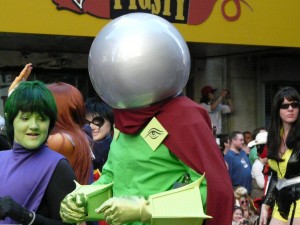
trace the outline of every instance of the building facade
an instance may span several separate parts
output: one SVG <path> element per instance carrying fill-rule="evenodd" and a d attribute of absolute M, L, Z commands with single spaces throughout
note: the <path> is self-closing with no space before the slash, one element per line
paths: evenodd
<path fill-rule="evenodd" d="M 300 90 L 300 1 L 287 0 L 283 3 L 270 0 L 262 1 L 247 1 L 234 0 L 230 1 L 194 0 L 49 0 L 39 1 L 12 0 L 8 1 L 0 0 L 1 11 L 0 18 L 0 94 L 2 101 L 0 105 L 0 114 L 3 115 L 3 105 L 7 96 L 7 90 L 9 85 L 26 63 L 31 62 L 35 65 L 30 79 L 39 79 L 45 82 L 62 81 L 70 83 L 78 87 L 86 98 L 96 94 L 89 79 L 87 67 L 89 49 L 95 36 L 110 20 L 127 13 L 146 12 L 161 16 L 174 24 L 182 34 L 189 46 L 192 62 L 190 77 L 185 93 L 198 103 L 200 99 L 200 91 L 203 86 L 209 84 L 219 89 L 226 88 L 230 90 L 234 103 L 234 114 L 224 117 L 224 134 L 233 130 L 243 131 L 248 130 L 253 131 L 257 126 L 268 126 L 272 98 L 279 87 L 290 85 Z"/>

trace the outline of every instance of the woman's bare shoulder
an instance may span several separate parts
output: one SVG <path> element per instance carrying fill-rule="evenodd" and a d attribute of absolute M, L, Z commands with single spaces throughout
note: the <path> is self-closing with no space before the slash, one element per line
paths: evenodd
<path fill-rule="evenodd" d="M 61 153 L 66 156 L 68 152 L 73 152 L 74 148 L 74 146 L 70 139 L 65 135 L 61 133 L 57 133 L 49 135 L 47 142 L 47 143 L 49 147 L 50 148 L 56 151 Z"/>

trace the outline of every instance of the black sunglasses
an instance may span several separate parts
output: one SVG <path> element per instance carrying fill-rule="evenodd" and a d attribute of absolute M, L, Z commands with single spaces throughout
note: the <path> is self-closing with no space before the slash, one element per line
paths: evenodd
<path fill-rule="evenodd" d="M 86 120 L 88 119 L 85 120 L 86 124 L 89 124 L 90 126 L 91 123 L 99 127 L 100 127 L 104 124 L 105 120 L 103 117 L 96 117 L 91 120 L 93 121 Z"/>
<path fill-rule="evenodd" d="M 299 108 L 300 104 L 300 102 L 294 102 L 290 103 L 285 103 L 281 104 L 280 108 L 283 109 L 287 109 L 291 106 L 294 110 L 294 108 Z"/>
<path fill-rule="evenodd" d="M 245 200 L 243 200 L 239 202 L 242 204 L 248 204 L 249 203 L 248 200 L 243 201 Z"/>

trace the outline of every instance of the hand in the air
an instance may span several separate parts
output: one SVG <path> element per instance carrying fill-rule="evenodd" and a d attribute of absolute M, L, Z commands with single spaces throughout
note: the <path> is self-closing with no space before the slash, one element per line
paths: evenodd
<path fill-rule="evenodd" d="M 137 221 L 146 222 L 151 220 L 152 216 L 150 206 L 148 201 L 141 197 L 133 196 L 129 196 L 127 197 L 115 197 L 111 198 L 105 202 L 98 208 L 96 209 L 96 213 L 104 212 L 104 217 L 107 223 L 114 225 L 120 225 L 129 222 Z"/>
<path fill-rule="evenodd" d="M 29 64 L 26 64 L 24 68 L 19 75 L 19 77 L 18 75 L 10 86 L 8 90 L 8 95 L 10 95 L 13 91 L 19 84 L 22 81 L 26 81 L 29 76 L 32 70 L 32 63 L 27 63 Z"/>

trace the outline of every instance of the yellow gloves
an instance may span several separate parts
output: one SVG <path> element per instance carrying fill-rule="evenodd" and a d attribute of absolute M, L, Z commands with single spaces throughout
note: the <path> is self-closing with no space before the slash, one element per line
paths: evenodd
<path fill-rule="evenodd" d="M 149 202 L 145 198 L 141 197 L 133 196 L 127 196 L 125 197 L 113 197 L 104 202 L 100 207 L 95 209 L 95 212 L 99 214 L 103 213 L 106 221 L 110 224 L 116 225 L 120 225 L 128 222 L 137 221 L 146 222 L 151 221 L 152 215 Z M 85 185 L 80 185 L 75 180 L 76 186 L 75 190 L 66 196 L 61 203 L 60 210 L 60 214 L 63 222 L 68 223 L 78 223 L 82 222 L 86 219 L 87 215 L 87 205 L 88 201 L 86 195 L 87 193 L 84 189 Z M 107 185 L 103 185 L 103 188 L 107 187 Z M 90 184 L 85 186 L 91 186 Z M 99 205 L 101 204 L 99 201 Z"/>
<path fill-rule="evenodd" d="M 152 216 L 151 210 L 149 202 L 142 197 L 132 196 L 125 197 L 113 197 L 103 203 L 100 207 L 95 210 L 98 213 L 104 212 L 104 216 L 107 222 L 108 223 L 114 225 L 120 225 L 128 222 L 139 221 L 144 222 L 148 222 L 151 220 Z"/>
<path fill-rule="evenodd" d="M 78 190 L 81 186 L 82 185 L 78 184 L 75 180 L 76 186 L 75 190 L 66 196 L 61 203 L 60 210 L 60 214 L 63 221 L 63 222 L 70 223 L 76 223 L 84 221 L 85 217 L 86 217 L 85 210 L 85 204 L 86 200 L 84 194 L 79 192 L 79 190 Z"/>
<path fill-rule="evenodd" d="M 32 65 L 33 64 L 30 63 L 26 64 L 24 68 L 19 75 L 19 77 L 18 75 L 10 86 L 8 90 L 8 96 L 12 93 L 19 84 L 22 81 L 26 81 L 29 76 L 32 70 Z"/>
<path fill-rule="evenodd" d="M 60 214 L 63 222 L 70 223 L 78 223 L 87 220 L 95 220 L 103 219 L 104 213 L 98 213 L 94 210 L 112 196 L 112 183 L 108 184 L 100 185 L 81 185 L 75 181 L 76 185 L 75 190 L 66 196 L 61 203 L 60 208 Z"/>

